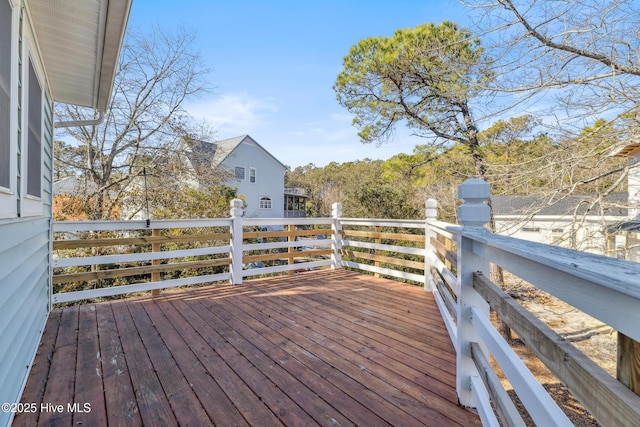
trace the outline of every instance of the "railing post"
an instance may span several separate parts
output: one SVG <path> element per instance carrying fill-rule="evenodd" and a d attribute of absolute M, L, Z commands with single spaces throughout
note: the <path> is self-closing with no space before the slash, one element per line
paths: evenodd
<path fill-rule="evenodd" d="M 466 237 L 467 233 L 490 232 L 483 226 L 490 221 L 490 208 L 485 202 L 490 196 L 490 185 L 481 179 L 468 179 L 458 189 L 458 197 L 464 200 L 464 204 L 459 207 L 458 214 L 458 220 L 463 226 L 458 236 L 457 270 L 458 284 L 460 291 L 457 301 L 457 325 L 456 386 L 459 401 L 462 406 L 476 407 L 471 390 L 471 377 L 478 375 L 476 368 L 471 356 L 471 342 L 482 343 L 471 323 L 471 308 L 476 307 L 484 315 L 489 316 L 489 307 L 487 303 L 473 288 L 473 273 L 480 271 L 489 277 L 489 262 L 473 253 L 473 239 Z"/>
<path fill-rule="evenodd" d="M 616 378 L 635 393 L 640 395 L 640 342 L 634 340 L 618 331 L 617 348 L 617 361 Z"/>
<path fill-rule="evenodd" d="M 332 224 L 332 248 L 333 252 L 331 256 L 332 264 L 332 269 L 341 269 L 341 261 L 342 238 L 340 232 L 342 228 L 340 218 L 342 215 L 342 204 L 337 202 L 332 204 L 332 217 L 334 220 Z"/>
<path fill-rule="evenodd" d="M 244 202 L 240 199 L 232 199 L 231 204 L 230 215 L 232 220 L 231 229 L 230 255 L 231 261 L 230 267 L 231 279 L 231 284 L 237 285 L 242 284 L 242 266 L 243 250 L 242 246 L 243 238 L 243 230 L 242 217 L 243 211 L 242 206 Z"/>
<path fill-rule="evenodd" d="M 375 226 L 374 231 L 377 236 L 374 241 L 375 244 L 382 244 L 382 240 L 379 236 L 381 232 L 382 228 L 381 226 Z M 381 265 L 381 263 L 377 258 L 374 262 L 374 266 L 379 268 Z M 377 256 L 381 255 L 381 251 L 379 249 L 375 249 L 374 254 Z M 381 277 L 380 273 L 375 272 L 373 277 L 379 278 Z"/>
<path fill-rule="evenodd" d="M 295 241 L 295 225 L 291 224 L 290 223 L 287 227 L 288 234 L 287 237 L 287 241 L 290 243 Z M 294 263 L 294 247 L 290 245 L 287 249 L 288 255 L 289 253 L 288 261 L 288 265 L 293 265 Z M 295 273 L 294 272 L 293 270 L 289 270 L 287 275 L 291 276 Z"/>
<path fill-rule="evenodd" d="M 151 282 L 156 282 L 161 280 L 161 272 L 152 272 L 151 277 Z M 161 243 L 154 242 L 152 245 L 152 252 L 161 252 Z M 152 236 L 157 237 L 161 236 L 161 230 L 156 228 L 152 229 Z M 160 289 L 155 289 L 151 291 L 151 294 L 155 296 L 160 295 Z M 153 266 L 161 264 L 161 260 L 152 260 L 152 264 Z"/>
<path fill-rule="evenodd" d="M 435 290 L 435 284 L 431 278 L 430 268 L 434 265 L 434 259 L 436 252 L 435 247 L 432 245 L 431 240 L 436 238 L 436 234 L 430 226 L 430 221 L 434 221 L 437 220 L 437 210 L 438 204 L 435 199 L 430 198 L 425 201 L 425 213 L 426 217 L 425 224 L 425 241 L 424 290 L 432 292 Z"/>

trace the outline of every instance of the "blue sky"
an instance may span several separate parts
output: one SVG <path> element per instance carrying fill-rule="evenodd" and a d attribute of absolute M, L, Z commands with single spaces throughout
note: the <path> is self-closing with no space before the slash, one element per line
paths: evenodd
<path fill-rule="evenodd" d="M 151 23 L 169 29 L 180 25 L 196 32 L 200 51 L 206 64 L 211 70 L 208 79 L 214 90 L 186 107 L 195 118 L 204 118 L 214 125 L 216 140 L 249 134 L 285 164 L 293 168 L 311 163 L 321 167 L 333 161 L 341 163 L 365 158 L 386 159 L 400 152 L 411 152 L 414 146 L 425 142 L 421 138 L 413 137 L 408 130 L 400 129 L 393 141 L 380 147 L 362 144 L 351 122 L 353 117 L 337 103 L 332 86 L 342 67 L 342 61 L 352 45 L 369 36 L 391 36 L 395 29 L 410 27 L 426 22 L 440 22 L 446 19 L 465 25 L 466 13 L 463 7 L 454 1 L 443 0 L 333 1 L 233 1 L 187 0 L 180 1 L 134 0 L 128 27 L 142 29 Z"/>

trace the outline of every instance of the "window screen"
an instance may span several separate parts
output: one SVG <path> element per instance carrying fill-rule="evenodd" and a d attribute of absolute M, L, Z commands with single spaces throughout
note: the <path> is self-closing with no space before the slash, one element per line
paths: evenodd
<path fill-rule="evenodd" d="M 12 63 L 11 59 L 12 33 L 12 9 L 8 1 L 4 0 L 0 0 L 0 59 L 0 97 L 0 187 L 10 188 L 11 179 L 11 143 L 10 124 L 11 116 L 10 112 L 11 80 L 11 67 Z"/>
<path fill-rule="evenodd" d="M 41 177 L 42 173 L 41 169 L 42 161 L 42 89 L 37 78 L 33 64 L 30 59 L 29 63 L 28 100 L 28 159 L 27 182 L 27 194 L 41 198 Z"/>
<path fill-rule="evenodd" d="M 245 178 L 245 168 L 236 166 L 235 169 L 235 178 L 240 180 L 244 180 Z"/>

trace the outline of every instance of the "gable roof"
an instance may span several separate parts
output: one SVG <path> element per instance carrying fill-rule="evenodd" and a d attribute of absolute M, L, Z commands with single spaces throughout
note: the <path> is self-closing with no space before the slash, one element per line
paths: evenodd
<path fill-rule="evenodd" d="M 210 142 L 198 140 L 189 140 L 185 142 L 190 149 L 184 153 L 195 168 L 206 166 L 214 167 L 219 165 L 225 160 L 230 157 L 233 153 L 243 142 L 248 141 L 256 146 L 277 164 L 284 169 L 288 168 L 252 138 L 248 134 L 214 142 Z"/>
<path fill-rule="evenodd" d="M 277 164 L 284 169 L 287 169 L 287 167 L 251 137 L 248 134 L 216 142 L 217 147 L 217 155 L 214 160 L 217 164 L 221 163 L 229 157 L 243 142 L 248 141 L 254 144 Z"/>
<path fill-rule="evenodd" d="M 600 204 L 596 203 L 593 208 L 589 209 L 590 202 L 597 196 L 593 194 L 576 194 L 574 195 L 557 195 L 551 198 L 537 195 L 515 196 L 495 195 L 491 197 L 492 208 L 495 215 L 531 215 L 550 216 L 583 215 L 587 214 L 600 215 Z M 627 209 L 621 206 L 627 205 L 627 193 L 612 193 L 604 198 L 604 211 L 605 215 L 614 216 L 627 217 Z"/>
<path fill-rule="evenodd" d="M 207 141 L 187 139 L 184 142 L 188 149 L 182 150 L 195 170 L 198 170 L 202 167 L 210 167 L 214 166 L 213 159 L 216 153 L 216 145 Z"/>
<path fill-rule="evenodd" d="M 104 112 L 108 107 L 120 52 L 132 0 L 97 0 L 89 1 L 67 0 L 27 0 L 30 13 L 53 96 L 56 101 L 94 108 Z"/>

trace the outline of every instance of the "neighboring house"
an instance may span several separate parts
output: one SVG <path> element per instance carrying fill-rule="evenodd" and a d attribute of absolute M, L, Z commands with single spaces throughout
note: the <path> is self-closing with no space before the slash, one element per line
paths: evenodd
<path fill-rule="evenodd" d="M 50 276 L 53 162 L 54 102 L 71 103 L 104 111 L 108 105 L 131 0 L 97 0 L 93 1 L 59 0 L 0 0 L 0 403 L 18 402 L 48 316 L 51 287 Z M 12 411 L 0 411 L 0 425 L 8 425 L 12 419 Z"/>
<path fill-rule="evenodd" d="M 284 210 L 284 217 L 289 218 L 306 217 L 306 205 L 308 198 L 305 188 L 286 186 L 284 190 L 285 199 Z"/>
<path fill-rule="evenodd" d="M 602 206 L 597 202 L 588 212 L 589 200 L 593 199 L 595 195 L 575 195 L 564 197 L 559 195 L 549 201 L 535 196 L 492 196 L 491 200 L 495 219 L 497 232 L 528 240 L 560 245 L 586 251 L 640 262 L 640 143 L 632 143 L 623 148 L 617 155 L 628 158 L 629 166 L 627 186 L 627 193 L 613 193 L 604 198 Z"/>
<path fill-rule="evenodd" d="M 592 195 L 557 195 L 550 199 L 539 196 L 492 196 L 491 201 L 497 233 L 527 240 L 556 245 L 604 255 L 614 256 L 618 248 L 625 243 L 620 238 L 609 232 L 610 227 L 628 218 L 626 193 L 613 193 L 606 197 L 602 204 L 596 203 L 590 208 Z"/>
<path fill-rule="evenodd" d="M 614 227 L 614 230 L 625 239 L 625 258 L 632 261 L 640 262 L 640 143 L 632 143 L 623 148 L 617 155 L 627 157 L 629 166 L 628 175 L 628 218 L 624 221 Z"/>
<path fill-rule="evenodd" d="M 182 150 L 196 172 L 211 168 L 221 167 L 229 171 L 231 177 L 226 184 L 237 189 L 237 194 L 245 199 L 244 217 L 281 218 L 285 216 L 285 196 L 284 177 L 287 167 L 247 134 L 237 137 L 223 140 L 213 143 L 202 141 L 188 141 Z"/>

